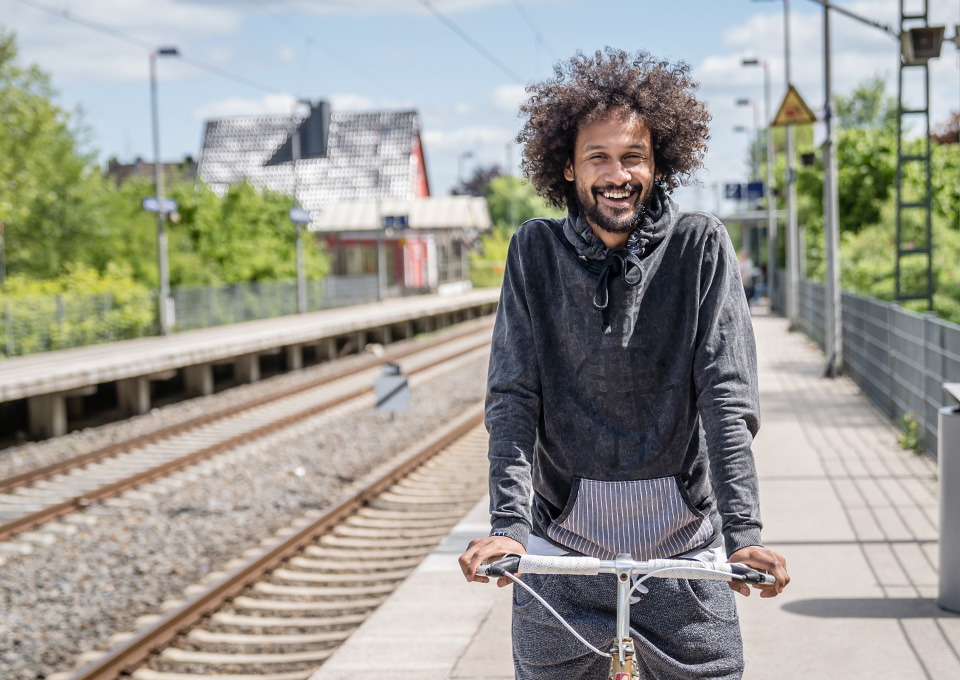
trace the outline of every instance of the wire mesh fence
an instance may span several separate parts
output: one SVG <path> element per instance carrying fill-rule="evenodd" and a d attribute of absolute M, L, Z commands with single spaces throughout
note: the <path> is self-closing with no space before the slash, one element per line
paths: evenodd
<path fill-rule="evenodd" d="M 174 301 L 174 330 L 182 331 L 295 314 L 298 310 L 297 281 L 258 281 L 249 283 L 220 286 L 176 287 L 171 290 Z M 312 311 L 358 304 L 374 301 L 378 296 L 378 278 L 374 276 L 333 276 L 306 282 L 306 310 Z"/>
<path fill-rule="evenodd" d="M 950 402 L 941 387 L 946 382 L 960 382 L 960 326 L 938 319 L 935 315 L 912 312 L 893 303 L 844 292 L 842 298 L 843 370 L 892 421 L 905 425 L 916 421 L 919 444 L 932 455 L 936 456 L 938 441 L 938 410 Z M 824 286 L 805 279 L 800 285 L 799 322 L 805 333 L 823 348 L 824 327 L 823 304 Z"/>
<path fill-rule="evenodd" d="M 0 356 L 8 357 L 154 335 L 158 334 L 156 291 L 139 292 L 115 292 L 92 295 L 70 294 L 14 298 L 0 297 Z M 170 290 L 174 303 L 173 331 L 183 331 L 298 313 L 297 285 L 295 281 L 270 281 L 218 286 L 175 287 Z M 374 276 L 333 276 L 307 282 L 306 291 L 307 312 L 370 302 L 378 299 L 378 277 Z"/>
<path fill-rule="evenodd" d="M 0 296 L 0 355 L 8 357 L 151 335 L 157 333 L 156 314 L 156 294 L 152 291 L 118 292 L 92 294 L 66 294 L 10 298 Z"/>

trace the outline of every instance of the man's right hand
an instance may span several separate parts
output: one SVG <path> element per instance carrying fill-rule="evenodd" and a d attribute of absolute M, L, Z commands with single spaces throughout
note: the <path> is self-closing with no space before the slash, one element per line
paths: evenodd
<path fill-rule="evenodd" d="M 475 539 L 469 543 L 467 550 L 460 556 L 459 563 L 467 582 L 488 582 L 489 578 L 476 575 L 477 568 L 486 560 L 497 558 L 507 554 L 525 554 L 526 552 L 522 544 L 515 540 L 505 536 L 489 536 Z M 508 577 L 500 576 L 497 582 L 498 587 L 503 587 L 513 582 Z"/>

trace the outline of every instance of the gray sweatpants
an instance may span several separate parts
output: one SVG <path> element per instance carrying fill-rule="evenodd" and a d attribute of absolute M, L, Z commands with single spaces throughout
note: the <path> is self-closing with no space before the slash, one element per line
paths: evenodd
<path fill-rule="evenodd" d="M 641 678 L 660 680 L 724 679 L 729 680 L 741 678 L 744 664 L 742 642 L 734 595 L 725 582 L 716 581 L 656 578 L 646 582 L 650 591 L 631 607 L 631 633 L 636 645 Z M 513 585 L 513 649 L 516 680 L 607 680 L 610 659 L 595 654 L 569 633 L 543 606 L 521 587 Z M 522 579 L 542 596 L 579 632 L 598 648 L 607 651 L 616 631 L 616 583 L 613 574 L 593 576 L 539 575 L 527 574 Z"/>

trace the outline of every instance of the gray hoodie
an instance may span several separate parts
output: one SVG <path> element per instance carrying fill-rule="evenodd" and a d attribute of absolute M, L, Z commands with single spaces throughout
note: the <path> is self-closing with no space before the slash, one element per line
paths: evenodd
<path fill-rule="evenodd" d="M 681 213 L 671 199 L 657 189 L 649 216 L 630 241 L 640 249 L 607 249 L 580 214 L 561 219 L 533 219 L 520 226 L 511 241 L 493 338 L 485 416 L 489 442 L 492 531 L 526 543 L 530 531 L 565 549 L 606 559 L 627 551 L 637 559 L 683 555 L 712 543 L 722 531 L 727 554 L 760 542 L 758 487 L 750 444 L 760 424 L 754 337 L 735 252 L 726 230 L 716 218 L 703 213 Z"/>

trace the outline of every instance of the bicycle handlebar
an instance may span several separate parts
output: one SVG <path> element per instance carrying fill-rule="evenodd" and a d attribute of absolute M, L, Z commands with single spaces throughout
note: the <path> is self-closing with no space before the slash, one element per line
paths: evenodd
<path fill-rule="evenodd" d="M 680 559 L 656 559 L 645 561 L 619 560 L 606 560 L 585 556 L 552 556 L 508 554 L 496 562 L 478 567 L 477 574 L 483 576 L 500 576 L 508 572 L 512 574 L 523 573 L 587 575 L 596 575 L 602 573 L 616 573 L 626 568 L 633 574 L 650 574 L 657 577 L 734 581 L 771 585 L 776 581 L 772 575 L 759 572 L 745 564 L 737 563 L 719 563 Z"/>

